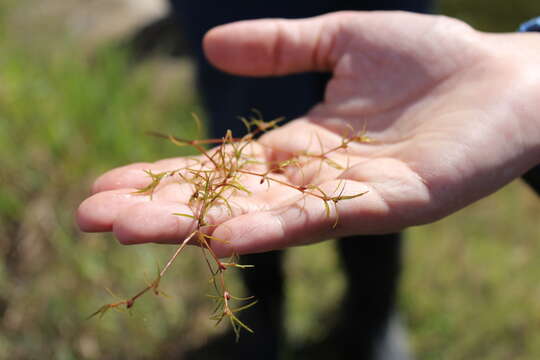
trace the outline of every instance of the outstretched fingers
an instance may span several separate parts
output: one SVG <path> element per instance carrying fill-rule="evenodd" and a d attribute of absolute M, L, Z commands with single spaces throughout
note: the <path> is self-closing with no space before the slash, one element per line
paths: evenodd
<path fill-rule="evenodd" d="M 112 230 L 112 226 L 119 213 L 124 209 L 138 203 L 147 202 L 150 200 L 148 196 L 142 196 L 134 194 L 137 189 L 119 189 L 107 191 L 99 192 L 84 200 L 79 206 L 76 213 L 76 220 L 81 230 L 87 232 L 107 232 Z"/>
<path fill-rule="evenodd" d="M 334 236 L 349 234 L 354 223 L 354 229 L 364 226 L 366 231 L 375 230 L 373 226 L 373 219 L 383 217 L 387 212 L 387 206 L 374 189 L 366 184 L 353 181 L 337 181 L 333 180 L 321 185 L 320 190 L 310 189 L 303 194 L 299 194 L 286 205 L 259 212 L 249 213 L 231 219 L 218 226 L 214 232 L 214 236 L 228 242 L 217 242 L 212 245 L 219 256 L 227 256 L 233 252 L 241 254 L 262 252 L 311 243 L 324 240 Z"/>
<path fill-rule="evenodd" d="M 168 172 L 188 166 L 196 166 L 200 161 L 196 158 L 171 158 L 152 163 L 136 163 L 116 168 L 109 171 L 100 176 L 94 183 L 92 187 L 92 193 L 128 188 L 129 189 L 141 189 L 151 183 L 152 178 L 148 172 L 156 174 L 163 172 Z M 168 182 L 166 177 L 164 182 Z M 179 179 L 172 179 L 176 181 Z"/>
<path fill-rule="evenodd" d="M 152 242 L 157 243 L 181 243 L 197 226 L 196 214 L 190 206 L 174 201 L 159 199 L 150 200 L 148 196 L 134 195 L 111 191 L 97 194 L 83 202 L 77 211 L 77 220 L 81 229 L 90 232 L 96 232 L 111 231 L 122 244 L 136 244 Z M 231 217 L 227 209 L 216 206 L 207 217 L 206 221 L 220 223 Z"/>
<path fill-rule="evenodd" d="M 221 256 L 225 256 L 232 252 L 241 254 L 267 251 L 316 242 L 330 238 L 355 234 L 379 234 L 399 231 L 409 226 L 421 224 L 435 220 L 432 215 L 437 204 L 433 203 L 429 190 L 418 175 L 400 160 L 389 158 L 376 158 L 361 162 L 344 171 L 338 179 L 328 181 L 297 196 L 295 201 L 257 213 L 250 213 L 228 220 L 216 228 L 214 235 L 228 241 L 229 245 L 220 243 L 213 244 L 216 252 Z"/>
<path fill-rule="evenodd" d="M 328 20 L 334 15 L 327 15 L 312 18 L 299 20 L 269 19 L 238 22 L 217 27 L 208 32 L 203 41 L 205 53 L 209 60 L 215 66 L 227 72 L 241 75 L 254 76 L 280 75 L 308 71 L 331 71 L 334 60 L 331 53 L 339 26 L 337 22 Z"/>
<path fill-rule="evenodd" d="M 117 239 L 124 244 L 136 244 L 152 242 L 157 243 L 179 243 L 200 225 L 202 231 L 211 233 L 215 227 L 231 218 L 250 212 L 255 212 L 264 207 L 266 192 L 259 196 L 255 196 L 251 199 L 243 195 L 224 197 L 214 202 L 208 209 L 204 210 L 201 202 L 191 202 L 193 191 L 190 184 L 184 183 L 172 182 L 159 188 L 152 196 L 136 193 L 134 189 L 120 189 L 100 192 L 93 195 L 81 203 L 77 211 L 76 218 L 81 230 L 89 232 L 113 232 Z M 278 194 L 272 197 L 274 200 L 280 198 Z"/>

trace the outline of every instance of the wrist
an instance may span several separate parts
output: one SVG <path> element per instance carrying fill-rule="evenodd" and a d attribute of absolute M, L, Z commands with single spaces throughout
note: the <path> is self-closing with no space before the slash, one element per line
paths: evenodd
<path fill-rule="evenodd" d="M 487 59 L 489 72 L 501 80 L 497 84 L 501 107 L 507 104 L 508 115 L 503 118 L 503 131 L 508 132 L 508 137 L 516 151 L 516 160 L 526 170 L 540 163 L 540 33 L 485 34 L 483 34 L 485 48 L 489 49 Z"/>
<path fill-rule="evenodd" d="M 520 138 L 523 149 L 523 155 L 527 163 L 528 169 L 540 163 L 540 33 L 521 33 L 514 36 L 514 49 L 512 53 L 512 59 L 511 63 L 514 68 L 514 82 L 515 94 L 513 94 L 513 106 L 516 116 L 516 120 L 519 125 Z"/>

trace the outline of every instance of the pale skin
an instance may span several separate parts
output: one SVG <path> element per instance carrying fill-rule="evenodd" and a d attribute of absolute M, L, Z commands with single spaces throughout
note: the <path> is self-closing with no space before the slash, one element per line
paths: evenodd
<path fill-rule="evenodd" d="M 212 245 L 218 255 L 225 256 L 233 249 L 240 254 L 269 251 L 345 235 L 387 233 L 438 220 L 497 190 L 540 162 L 540 34 L 493 34 L 481 33 L 454 19 L 398 12 L 341 12 L 303 20 L 266 19 L 228 24 L 211 30 L 204 39 L 204 48 L 209 61 L 225 72 L 250 76 L 273 76 L 309 71 L 332 72 L 323 101 L 304 116 L 264 135 L 258 153 L 261 160 L 285 159 L 306 149 L 313 153 L 339 145 L 343 136 L 365 128 L 373 143 L 356 143 L 332 155 L 335 160 L 347 166 L 346 170 L 308 165 L 303 170 L 293 167 L 275 177 L 293 184 L 316 184 L 330 193 L 337 190 L 350 195 L 368 191 L 364 196 L 338 202 L 339 222 L 334 229 L 335 211 L 328 217 L 320 200 L 278 183 L 259 185 L 259 180 L 245 175 L 245 182 L 254 193 L 248 197 L 240 193 L 231 199 L 233 214 L 218 208 L 211 212 L 212 234 L 231 244 L 214 241 Z M 158 171 L 170 170 L 184 166 L 187 159 L 178 158 L 149 163 L 138 163 L 111 170 L 97 179 L 93 187 L 93 194 L 80 205 L 76 218 L 83 231 L 97 232 L 112 231 L 121 243 L 179 243 L 194 229 L 193 219 L 170 214 L 191 211 L 186 204 L 190 195 L 188 186 L 177 181 L 169 181 L 159 187 L 153 197 L 132 194 L 136 189 L 145 186 L 149 180 L 143 169 Z"/>

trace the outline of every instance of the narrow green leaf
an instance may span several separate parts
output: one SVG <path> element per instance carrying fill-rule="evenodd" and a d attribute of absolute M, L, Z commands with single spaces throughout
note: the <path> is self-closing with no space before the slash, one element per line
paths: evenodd
<path fill-rule="evenodd" d="M 344 170 L 344 167 L 342 166 L 338 163 L 329 158 L 326 158 L 324 159 L 325 163 L 334 168 L 338 170 Z"/>
<path fill-rule="evenodd" d="M 237 181 L 234 181 L 227 184 L 239 190 L 244 192 L 248 195 L 249 195 L 253 194 L 247 188 Z"/>
<path fill-rule="evenodd" d="M 326 217 L 330 217 L 330 209 L 328 204 L 326 200 L 323 200 L 323 205 L 324 203 L 325 209 Z"/>
<path fill-rule="evenodd" d="M 235 316 L 232 313 L 230 316 L 233 320 L 235 322 L 247 331 L 251 333 L 254 333 L 254 331 L 241 321 Z"/>
<path fill-rule="evenodd" d="M 101 307 L 96 311 L 87 317 L 87 321 L 88 320 L 98 315 L 99 315 L 100 320 L 103 316 L 111 307 L 108 303 L 107 305 L 104 305 Z"/>
<path fill-rule="evenodd" d="M 364 191 L 364 192 L 352 195 L 341 195 L 337 197 L 331 199 L 334 201 L 345 200 L 353 199 L 364 195 L 368 193 L 370 191 Z"/>
<path fill-rule="evenodd" d="M 236 297 L 231 295 L 231 298 L 235 300 L 241 301 L 245 301 L 250 300 L 254 298 L 254 296 L 242 297 Z"/>
<path fill-rule="evenodd" d="M 246 305 L 233 309 L 230 310 L 233 312 L 239 312 L 247 309 L 253 306 L 258 303 L 258 300 L 256 300 Z"/>
<path fill-rule="evenodd" d="M 201 234 L 206 238 L 212 240 L 218 241 L 229 245 L 230 241 L 221 239 L 211 235 L 202 233 L 204 234 Z"/>
<path fill-rule="evenodd" d="M 172 215 L 180 216 L 189 218 L 197 221 L 199 219 L 193 215 L 182 213 L 173 213 Z"/>

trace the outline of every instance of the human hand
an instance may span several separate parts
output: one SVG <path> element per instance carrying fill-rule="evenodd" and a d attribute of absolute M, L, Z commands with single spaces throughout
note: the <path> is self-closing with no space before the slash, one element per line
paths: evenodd
<path fill-rule="evenodd" d="M 303 117 L 264 135 L 256 152 L 261 161 L 282 159 L 305 152 L 319 153 L 339 145 L 351 130 L 360 131 L 365 127 L 372 143 L 350 143 L 348 147 L 334 152 L 331 158 L 347 166 L 345 170 L 304 164 L 302 169 L 291 167 L 278 177 L 294 185 L 315 184 L 330 194 L 340 188 L 340 194 L 353 195 L 368 191 L 364 196 L 337 202 L 340 223 L 333 229 L 335 211 L 328 217 L 320 200 L 278 183 L 260 186 L 256 176 L 244 175 L 252 193 L 250 197 L 240 194 L 232 198 L 233 215 L 217 208 L 212 215 L 213 235 L 228 241 L 238 253 L 259 252 L 316 241 L 335 236 L 390 232 L 439 219 L 496 190 L 538 163 L 540 131 L 537 96 L 540 83 L 537 70 L 540 53 L 536 34 L 497 35 L 480 33 L 457 21 L 449 18 L 393 12 L 351 13 L 347 12 L 300 20 L 257 20 L 226 25 L 210 31 L 205 38 L 205 50 L 211 62 L 223 70 L 240 75 L 259 76 L 279 75 L 307 71 L 330 71 L 333 76 L 327 87 L 324 101 Z M 151 201 L 148 196 L 134 195 L 134 190 L 147 184 L 149 180 L 142 170 L 169 170 L 185 165 L 186 159 L 170 159 L 151 164 L 136 164 L 114 170 L 99 178 L 94 187 L 94 195 L 81 204 L 78 214 L 79 225 L 86 231 L 113 231 L 123 243 L 162 242 L 178 243 L 193 229 L 192 219 L 170 215 L 190 211 L 186 204 L 190 194 L 185 184 L 171 181 L 157 189 Z M 221 256 L 230 251 L 229 246 L 216 242 L 213 246 Z"/>

